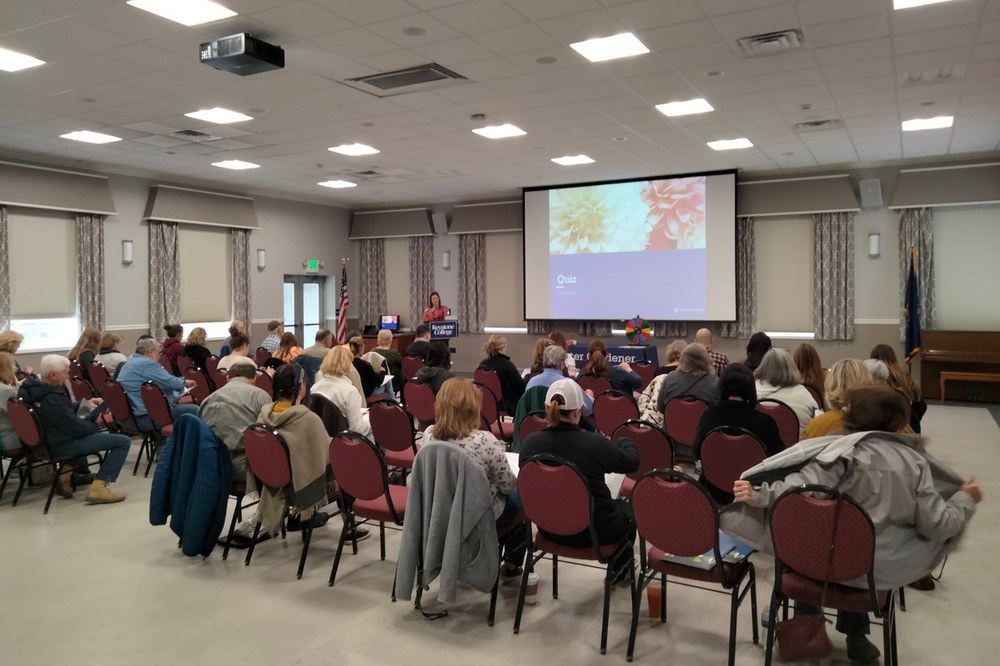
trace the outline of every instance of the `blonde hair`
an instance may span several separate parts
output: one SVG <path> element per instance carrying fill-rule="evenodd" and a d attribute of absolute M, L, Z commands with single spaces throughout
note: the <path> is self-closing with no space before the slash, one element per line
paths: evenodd
<path fill-rule="evenodd" d="M 0 352 L 0 383 L 6 384 L 12 386 L 17 386 L 16 371 L 16 366 L 14 356 L 8 352 Z"/>
<path fill-rule="evenodd" d="M 380 346 L 386 346 L 392 343 L 393 336 L 393 332 L 387 329 L 380 329 L 377 335 L 377 344 Z"/>
<path fill-rule="evenodd" d="M 856 359 L 848 358 L 836 362 L 832 367 L 826 377 L 824 387 L 824 394 L 825 400 L 830 409 L 842 409 L 846 405 L 848 393 L 854 389 L 874 384 L 873 383 L 872 375 L 862 362 Z"/>
<path fill-rule="evenodd" d="M 186 343 L 187 345 L 198 346 L 204 346 L 207 338 L 207 333 L 205 329 L 201 327 L 194 327 L 189 334 Z"/>
<path fill-rule="evenodd" d="M 545 404 L 545 422 L 548 427 L 553 427 L 557 425 L 563 420 L 563 416 L 570 413 L 568 410 L 562 410 L 565 403 L 564 399 L 562 395 L 554 395 L 552 400 Z"/>
<path fill-rule="evenodd" d="M 361 354 L 364 348 L 364 344 L 362 336 L 355 335 L 348 340 L 347 343 L 352 354 L 356 356 Z"/>
<path fill-rule="evenodd" d="M 78 359 L 81 354 L 85 351 L 89 351 L 96 355 L 100 350 L 101 334 L 100 330 L 93 328 L 85 328 L 82 332 L 77 342 L 68 355 L 68 358 L 72 360 Z"/>
<path fill-rule="evenodd" d="M 122 342 L 122 338 L 116 334 L 110 333 L 106 333 L 101 337 L 100 346 L 101 349 L 109 349 Z"/>
<path fill-rule="evenodd" d="M 345 345 L 340 345 L 332 348 L 328 351 L 321 364 L 320 370 L 324 375 L 341 376 L 346 376 L 353 364 L 353 355 Z"/>
<path fill-rule="evenodd" d="M 433 427 L 434 438 L 440 440 L 453 440 L 466 438 L 473 432 L 478 430 L 481 422 L 480 413 L 482 401 L 482 395 L 479 389 L 468 379 L 455 377 L 447 380 L 443 383 L 435 398 L 435 423 Z"/>
<path fill-rule="evenodd" d="M 556 344 L 552 339 L 545 337 L 537 340 L 535 346 L 532 362 L 530 368 L 530 372 L 535 374 L 540 373 L 543 369 L 542 357 L 545 349 Z"/>
<path fill-rule="evenodd" d="M 483 346 L 483 350 L 487 357 L 491 358 L 497 355 L 506 344 L 506 338 L 502 335 L 494 334 L 489 337 L 487 341 Z"/>
<path fill-rule="evenodd" d="M 7 352 L 12 354 L 15 353 L 18 347 L 23 342 L 24 336 L 15 330 L 8 330 L 0 333 L 0 351 Z"/>

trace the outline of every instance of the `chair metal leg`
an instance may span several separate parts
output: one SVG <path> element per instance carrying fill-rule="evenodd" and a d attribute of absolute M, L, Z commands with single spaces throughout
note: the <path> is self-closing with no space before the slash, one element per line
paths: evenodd
<path fill-rule="evenodd" d="M 773 653 L 775 627 L 777 620 L 777 615 L 778 607 L 781 602 L 776 591 L 772 592 L 771 603 L 770 602 L 765 653 L 765 666 L 771 666 Z"/>
<path fill-rule="evenodd" d="M 638 619 L 641 608 L 641 598 L 642 592 L 648 584 L 654 580 L 656 576 L 655 572 L 651 572 L 647 577 L 645 574 L 645 567 L 640 567 L 638 578 L 632 597 L 632 615 L 630 623 L 630 630 L 626 657 L 629 662 L 633 661 L 634 649 L 637 635 Z"/>
<path fill-rule="evenodd" d="M 157 439 L 153 438 L 147 451 L 147 464 L 143 477 L 148 478 L 149 473 L 154 462 L 156 453 L 159 447 L 157 444 Z"/>
<path fill-rule="evenodd" d="M 735 662 L 735 644 L 738 621 L 738 614 L 740 598 L 739 584 L 733 586 L 731 594 L 730 625 L 728 657 L 728 666 L 734 666 Z"/>
<path fill-rule="evenodd" d="M 379 521 L 380 543 L 380 560 L 384 561 L 386 556 L 385 539 L 385 526 L 384 522 Z"/>
<path fill-rule="evenodd" d="M 606 572 L 604 583 L 604 595 L 602 617 L 602 629 L 600 647 L 600 652 L 602 655 L 606 654 L 609 616 L 610 610 L 610 601 L 612 582 L 612 563 L 609 562 Z"/>
<path fill-rule="evenodd" d="M 251 560 L 256 545 L 260 530 L 261 526 L 261 522 L 259 519 L 256 523 L 250 546 L 249 546 L 245 560 L 244 565 L 248 566 Z"/>
<path fill-rule="evenodd" d="M 353 514 L 351 514 L 350 521 L 348 524 L 343 527 L 338 543 L 334 561 L 331 571 L 330 577 L 328 582 L 328 586 L 334 586 L 336 576 L 339 566 L 340 560 L 348 531 L 353 525 Z M 395 599 L 394 584 L 393 589 L 393 601 Z"/>
<path fill-rule="evenodd" d="M 522 617 L 525 597 L 529 575 L 533 572 L 534 565 L 541 556 L 536 557 L 529 550 L 526 560 L 522 575 L 522 579 L 519 588 L 519 593 L 515 616 L 513 631 L 515 635 L 519 633 L 520 625 Z"/>
<path fill-rule="evenodd" d="M 20 477 L 18 487 L 12 502 L 12 506 L 16 506 L 18 502 L 24 487 L 29 477 L 32 466 L 26 462 L 18 473 Z"/>
<path fill-rule="evenodd" d="M 752 563 L 749 566 L 749 580 L 748 584 L 750 589 L 751 601 L 751 625 L 753 629 L 753 640 L 754 644 L 759 644 L 759 631 L 758 626 L 756 580 L 755 573 L 755 569 Z"/>
<path fill-rule="evenodd" d="M 902 586 L 898 588 L 899 607 L 901 611 L 906 612 L 905 587 Z M 2 493 L 2 490 L 0 490 L 0 493 Z"/>
<path fill-rule="evenodd" d="M 54 496 L 56 487 L 59 481 L 59 478 L 61 474 L 63 464 L 53 464 L 54 475 L 52 483 L 50 485 L 49 491 L 46 503 L 43 510 L 43 515 L 48 513 L 52 500 Z"/>
<path fill-rule="evenodd" d="M 302 534 L 303 542 L 300 559 L 297 572 L 297 579 L 301 579 L 303 573 L 304 567 L 308 553 L 312 532 L 312 528 L 308 523 L 308 521 L 304 521 L 303 524 Z"/>
<path fill-rule="evenodd" d="M 552 583 L 553 593 L 553 599 L 558 599 L 558 556 L 552 554 L 552 565 L 553 579 Z"/>
<path fill-rule="evenodd" d="M 667 597 L 666 574 L 662 573 L 660 582 L 661 586 L 661 610 L 660 617 L 661 623 L 666 623 L 667 615 Z"/>
<path fill-rule="evenodd" d="M 19 468 L 21 466 L 23 459 L 20 461 L 12 461 L 9 463 L 0 483 L 0 499 L 1 499 L 10 477 L 15 468 Z"/>
<path fill-rule="evenodd" d="M 227 536 L 222 559 L 227 560 L 231 545 L 235 529 L 242 515 L 242 504 L 243 495 L 236 496 L 236 506 Z"/>

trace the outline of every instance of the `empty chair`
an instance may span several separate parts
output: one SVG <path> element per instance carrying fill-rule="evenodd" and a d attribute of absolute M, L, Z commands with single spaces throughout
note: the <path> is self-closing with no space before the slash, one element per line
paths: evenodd
<path fill-rule="evenodd" d="M 481 415 L 483 420 L 489 427 L 488 431 L 496 438 L 507 443 L 511 442 L 513 438 L 514 424 L 501 418 L 500 413 L 500 404 L 496 394 L 487 386 L 478 382 L 474 383 L 482 394 L 481 409 Z"/>
<path fill-rule="evenodd" d="M 593 406 L 593 416 L 596 427 L 605 436 L 610 437 L 616 428 L 627 421 L 640 418 L 638 407 L 632 396 L 616 391 L 609 391 L 596 395 Z"/>
<path fill-rule="evenodd" d="M 620 493 L 622 497 L 631 498 L 635 484 L 646 473 L 655 469 L 671 469 L 673 465 L 673 449 L 669 438 L 663 430 L 650 422 L 634 419 L 619 425 L 612 433 L 611 439 L 626 437 L 632 440 L 639 454 L 639 465 L 636 471 L 626 475 Z"/>
<path fill-rule="evenodd" d="M 584 390 L 591 390 L 594 396 L 599 395 L 612 389 L 610 382 L 606 377 L 595 376 L 591 375 L 580 374 L 576 380 Z"/>
<path fill-rule="evenodd" d="M 187 380 L 191 380 L 194 384 L 190 393 L 194 403 L 199 405 L 211 394 L 211 388 L 207 377 L 203 370 L 189 365 L 183 372 L 183 377 Z"/>
<path fill-rule="evenodd" d="M 400 405 L 381 400 L 370 407 L 369 416 L 372 434 L 377 444 L 383 451 L 386 464 L 406 470 L 412 468 L 417 449 L 416 440 L 416 432 L 414 428 L 412 416 Z"/>
<path fill-rule="evenodd" d="M 681 456 L 687 459 L 693 459 L 692 455 L 697 433 L 697 427 L 702 415 L 708 408 L 707 403 L 701 400 L 692 398 L 673 398 L 664 407 L 664 429 L 670 438 L 674 448 L 675 456 Z"/>
<path fill-rule="evenodd" d="M 417 373 L 424 365 L 424 361 L 420 356 L 412 355 L 405 355 L 402 359 L 402 371 L 407 382 L 413 380 Z"/>
<path fill-rule="evenodd" d="M 262 366 L 272 357 L 272 353 L 267 349 L 263 347 L 258 347 L 254 353 L 254 359 L 258 366 Z"/>
<path fill-rule="evenodd" d="M 718 503 L 728 504 L 733 501 L 732 489 L 735 481 L 739 480 L 743 472 L 762 462 L 768 456 L 764 444 L 752 433 L 742 428 L 725 426 L 711 429 L 703 439 L 700 445 L 699 458 L 702 464 L 702 476 L 709 485 L 709 492 Z"/>
<path fill-rule="evenodd" d="M 772 417 L 778 427 L 780 437 L 786 448 L 795 445 L 799 440 L 800 426 L 798 418 L 790 406 L 780 400 L 772 399 L 762 399 L 755 404 L 757 410 Z"/>
<path fill-rule="evenodd" d="M 630 364 L 633 371 L 640 376 L 642 380 L 642 384 L 639 390 L 640 392 L 646 389 L 656 375 L 657 367 L 653 364 L 647 361 L 637 361 L 637 362 Z"/>
<path fill-rule="evenodd" d="M 546 426 L 544 415 L 544 411 L 533 411 L 526 415 L 522 420 L 519 427 L 519 439 L 523 442 L 526 437 L 531 434 L 538 431 L 543 430 Z"/>
<path fill-rule="evenodd" d="M 151 440 L 151 444 L 146 449 L 148 459 L 144 476 L 148 476 L 156 455 L 159 443 L 164 442 L 173 431 L 172 418 L 169 403 L 161 388 L 149 380 L 140 387 L 141 397 L 149 418 L 156 430 L 156 435 Z M 144 450 L 140 449 L 138 463 Z"/>
<path fill-rule="evenodd" d="M 435 397 L 430 385 L 419 381 L 408 381 L 404 386 L 404 395 L 406 399 L 407 410 L 417 419 L 421 430 L 434 421 L 435 417 L 434 403 Z"/>
<path fill-rule="evenodd" d="M 273 384 L 271 375 L 259 369 L 254 380 L 254 385 L 263 390 L 269 395 L 273 395 Z"/>

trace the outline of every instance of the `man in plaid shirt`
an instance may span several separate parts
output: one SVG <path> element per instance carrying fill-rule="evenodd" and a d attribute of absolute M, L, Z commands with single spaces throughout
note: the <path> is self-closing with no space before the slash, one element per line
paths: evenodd
<path fill-rule="evenodd" d="M 728 357 L 724 354 L 713 351 L 712 348 L 713 337 L 711 331 L 706 328 L 699 329 L 695 336 L 695 341 L 700 344 L 704 345 L 708 351 L 711 362 L 715 370 L 716 376 L 720 376 L 725 369 L 730 363 Z"/>

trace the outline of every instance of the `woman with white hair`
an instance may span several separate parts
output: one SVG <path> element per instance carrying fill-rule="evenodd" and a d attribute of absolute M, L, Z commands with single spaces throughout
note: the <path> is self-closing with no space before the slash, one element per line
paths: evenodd
<path fill-rule="evenodd" d="M 799 431 L 800 437 L 806 425 L 814 416 L 819 408 L 818 404 L 801 382 L 801 377 L 791 353 L 783 349 L 773 348 L 765 353 L 759 365 L 754 371 L 758 401 L 767 399 L 778 400 L 788 405 L 795 413 L 799 421 Z"/>
<path fill-rule="evenodd" d="M 856 388 L 873 385 L 872 375 L 867 368 L 867 363 L 854 359 L 842 359 L 834 364 L 827 374 L 824 383 L 824 394 L 828 410 L 809 421 L 802 433 L 802 439 L 845 433 L 846 429 L 844 422 L 844 408 L 848 393 Z"/>
<path fill-rule="evenodd" d="M 704 401 L 711 407 L 719 403 L 718 379 L 714 374 L 714 370 L 706 347 L 698 343 L 691 343 L 684 348 L 677 369 L 669 374 L 663 382 L 657 401 L 657 411 L 662 413 L 666 404 L 674 398 L 692 398 Z"/>

